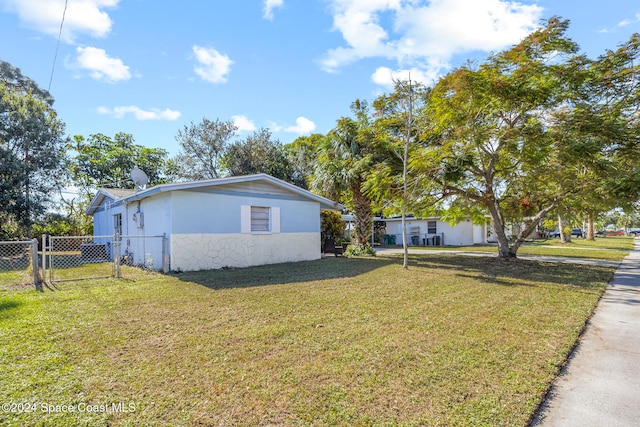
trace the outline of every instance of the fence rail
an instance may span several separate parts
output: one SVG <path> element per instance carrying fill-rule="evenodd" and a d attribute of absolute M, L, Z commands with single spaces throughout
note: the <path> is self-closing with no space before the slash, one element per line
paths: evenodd
<path fill-rule="evenodd" d="M 42 236 L 40 254 L 38 250 L 38 240 L 15 242 L 0 242 L 0 285 L 18 285 L 33 284 L 40 290 L 43 281 L 54 282 L 112 277 L 122 278 L 128 271 L 121 266 L 136 267 L 167 272 L 169 264 L 166 236 L 121 236 L 116 234 L 108 236 Z"/>

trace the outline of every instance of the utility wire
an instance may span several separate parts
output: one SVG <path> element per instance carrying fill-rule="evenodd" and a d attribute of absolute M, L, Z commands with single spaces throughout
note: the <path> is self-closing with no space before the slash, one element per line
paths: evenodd
<path fill-rule="evenodd" d="M 64 22 L 67 8 L 68 0 L 65 0 L 65 3 L 60 27 L 59 32 L 56 48 L 53 62 L 52 67 L 49 85 L 48 88 L 48 92 L 50 92 L 51 88 L 52 81 L 54 73 L 56 61 L 57 59 L 60 41 Z"/>

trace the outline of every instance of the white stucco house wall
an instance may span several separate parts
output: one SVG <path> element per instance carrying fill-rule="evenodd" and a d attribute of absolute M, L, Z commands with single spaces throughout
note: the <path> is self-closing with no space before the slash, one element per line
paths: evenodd
<path fill-rule="evenodd" d="M 344 208 L 339 204 L 266 174 L 255 175 L 159 185 L 139 191 L 104 189 L 99 190 L 86 212 L 94 218 L 94 236 L 109 236 L 117 232 L 124 236 L 166 235 L 170 271 L 189 271 L 250 266 L 319 259 L 321 255 L 320 210 L 340 210 Z"/>
<path fill-rule="evenodd" d="M 487 243 L 487 232 L 489 225 L 489 221 L 485 224 L 474 224 L 470 219 L 466 219 L 454 225 L 435 217 L 421 218 L 407 217 L 406 220 L 407 243 L 415 245 L 440 245 L 463 246 Z M 392 218 L 376 219 L 386 223 L 386 234 L 394 236 L 396 244 L 402 244 L 402 218 Z"/>

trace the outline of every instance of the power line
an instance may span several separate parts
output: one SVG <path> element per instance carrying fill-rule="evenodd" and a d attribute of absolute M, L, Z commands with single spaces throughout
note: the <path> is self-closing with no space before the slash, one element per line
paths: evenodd
<path fill-rule="evenodd" d="M 67 7 L 68 0 L 65 0 L 65 3 L 60 27 L 59 32 L 56 48 L 53 62 L 52 67 L 49 85 L 48 88 L 48 92 L 50 92 L 51 88 L 52 81 L 54 73 L 56 61 L 57 59 L 60 41 L 64 23 Z"/>

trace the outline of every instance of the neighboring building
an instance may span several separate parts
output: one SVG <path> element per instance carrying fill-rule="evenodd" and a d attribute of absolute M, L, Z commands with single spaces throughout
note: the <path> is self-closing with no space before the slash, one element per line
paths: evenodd
<path fill-rule="evenodd" d="M 159 185 L 139 191 L 104 189 L 99 190 L 86 212 L 94 217 L 94 236 L 106 236 L 118 233 L 125 236 L 166 235 L 168 242 L 169 269 L 179 271 L 189 271 L 248 266 L 319 259 L 321 255 L 320 226 L 320 210 L 342 210 L 342 205 L 265 174 L 253 175 L 192 182 Z"/>
<path fill-rule="evenodd" d="M 479 225 L 475 224 L 469 219 L 464 220 L 453 226 L 437 217 L 419 218 L 411 216 L 406 216 L 406 236 L 408 245 L 440 245 L 463 246 L 488 243 L 488 234 L 492 233 L 489 218 L 485 224 Z M 384 243 L 402 245 L 402 217 L 384 218 L 375 217 L 373 221 L 386 223 L 386 231 L 383 237 Z M 343 219 L 346 223 L 346 234 L 351 235 L 353 219 L 353 215 L 343 215 Z"/>
<path fill-rule="evenodd" d="M 412 245 L 440 245 L 463 246 L 487 243 L 487 233 L 488 223 L 480 225 L 474 224 L 470 219 L 466 219 L 454 225 L 451 225 L 437 217 L 422 218 L 406 217 L 406 222 L 407 242 Z M 402 244 L 402 218 L 386 218 L 381 220 L 386 223 L 386 231 L 387 235 L 395 236 L 396 244 Z"/>

